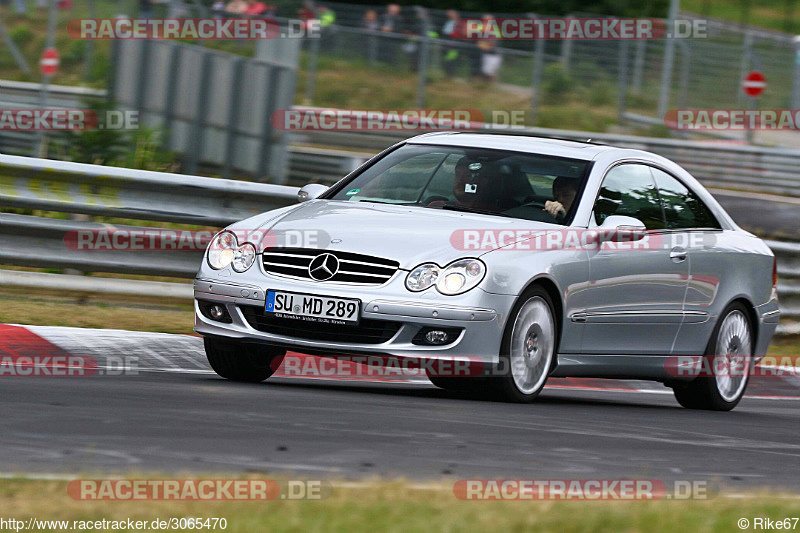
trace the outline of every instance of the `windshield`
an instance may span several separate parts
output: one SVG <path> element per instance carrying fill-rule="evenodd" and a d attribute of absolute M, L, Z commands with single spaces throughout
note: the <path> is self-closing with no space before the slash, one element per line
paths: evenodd
<path fill-rule="evenodd" d="M 485 149 L 420 145 L 405 145 L 387 155 L 350 181 L 338 187 L 329 199 L 353 202 L 377 202 L 418 206 L 426 208 L 472 212 L 566 225 L 571 222 L 590 162 L 549 156 Z"/>

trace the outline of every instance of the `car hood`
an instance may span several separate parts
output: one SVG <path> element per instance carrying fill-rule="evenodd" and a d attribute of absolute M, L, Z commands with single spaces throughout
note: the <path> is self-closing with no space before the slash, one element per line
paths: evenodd
<path fill-rule="evenodd" d="M 296 206 L 266 213 L 235 225 L 231 229 L 247 225 L 249 229 L 260 229 L 265 236 L 261 246 L 284 246 L 346 251 L 396 260 L 402 269 L 410 269 L 423 262 L 435 262 L 442 266 L 462 257 L 477 257 L 500 247 L 490 240 L 481 240 L 481 246 L 464 246 L 464 230 L 496 234 L 502 230 L 537 232 L 558 229 L 554 225 L 517 219 L 425 208 L 361 202 L 315 200 Z"/>

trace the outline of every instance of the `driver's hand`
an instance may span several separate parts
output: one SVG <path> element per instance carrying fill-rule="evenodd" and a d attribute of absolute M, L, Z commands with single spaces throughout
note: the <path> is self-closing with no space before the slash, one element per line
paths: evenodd
<path fill-rule="evenodd" d="M 564 207 L 560 202 L 556 201 L 547 201 L 545 204 L 545 209 L 549 214 L 555 218 L 557 218 L 560 213 L 566 216 L 566 211 Z"/>

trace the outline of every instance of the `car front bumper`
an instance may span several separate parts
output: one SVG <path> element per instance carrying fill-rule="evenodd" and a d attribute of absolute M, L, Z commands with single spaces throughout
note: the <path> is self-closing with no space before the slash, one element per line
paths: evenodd
<path fill-rule="evenodd" d="M 438 359 L 459 360 L 492 364 L 497 363 L 505 321 L 514 303 L 514 296 L 488 293 L 478 288 L 453 299 L 459 299 L 461 306 L 445 301 L 440 297 L 412 299 L 402 285 L 401 275 L 396 277 L 378 290 L 350 285 L 324 284 L 286 278 L 271 277 L 258 284 L 199 278 L 194 283 L 195 307 L 195 331 L 201 335 L 232 338 L 252 342 L 281 346 L 290 350 L 308 353 L 337 355 L 366 354 L 424 359 Z M 271 332 L 262 327 L 258 329 L 247 319 L 242 306 L 251 306 L 250 316 L 256 308 L 260 312 L 264 309 L 267 290 L 277 290 L 323 296 L 360 299 L 361 303 L 360 320 L 393 322 L 401 324 L 386 342 L 365 343 L 304 338 L 303 328 L 315 328 L 314 323 L 298 322 L 298 334 L 289 336 Z M 456 328 L 461 330 L 456 339 L 448 344 L 440 346 L 420 345 L 411 341 L 425 327 Z M 200 313 L 198 300 L 225 305 L 232 323 L 216 321 Z M 348 326 L 341 325 L 341 332 L 346 335 Z"/>

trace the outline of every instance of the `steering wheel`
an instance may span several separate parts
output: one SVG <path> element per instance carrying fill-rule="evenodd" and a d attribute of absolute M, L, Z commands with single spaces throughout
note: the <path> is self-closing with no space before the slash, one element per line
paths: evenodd
<path fill-rule="evenodd" d="M 425 199 L 422 203 L 423 205 L 428 206 L 434 202 L 440 201 L 443 202 L 450 202 L 450 199 L 444 196 L 438 195 L 434 195 Z"/>

